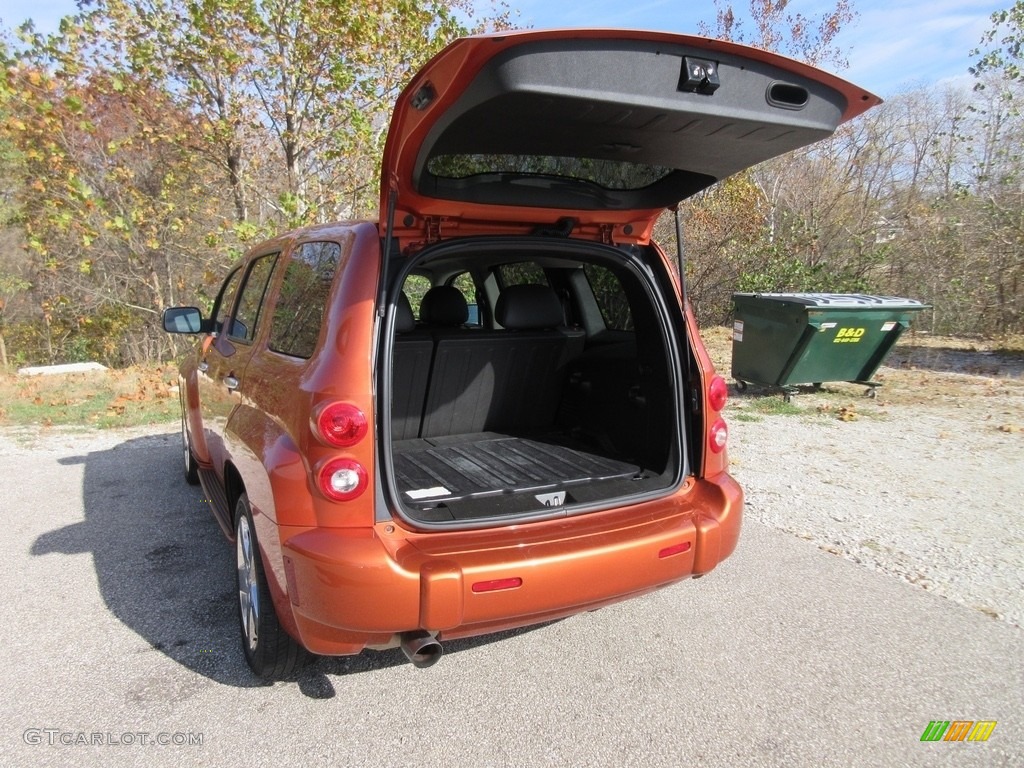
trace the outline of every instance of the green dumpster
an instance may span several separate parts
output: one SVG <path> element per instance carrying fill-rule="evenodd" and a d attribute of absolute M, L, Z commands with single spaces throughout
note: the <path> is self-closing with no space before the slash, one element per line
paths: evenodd
<path fill-rule="evenodd" d="M 787 400 L 797 391 L 795 385 L 810 384 L 817 386 L 826 381 L 849 381 L 867 386 L 866 395 L 874 396 L 879 383 L 870 380 L 904 330 L 909 327 L 912 314 L 930 307 L 912 299 L 851 294 L 801 293 L 737 293 L 732 296 L 735 307 L 732 364 L 732 374 L 741 390 L 749 383 L 782 388 Z"/>

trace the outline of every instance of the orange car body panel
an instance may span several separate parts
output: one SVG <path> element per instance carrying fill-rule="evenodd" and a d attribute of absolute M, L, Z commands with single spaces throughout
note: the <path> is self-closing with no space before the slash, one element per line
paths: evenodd
<path fill-rule="evenodd" d="M 365 221 L 347 225 L 309 228 L 278 244 L 284 256 L 303 241 L 331 239 L 342 244 L 346 266 L 332 293 L 318 354 L 305 361 L 268 351 L 264 331 L 258 334 L 223 437 L 229 466 L 241 477 L 252 508 L 256 532 L 275 608 L 284 628 L 315 654 L 351 654 L 392 643 L 396 633 L 422 627 L 444 638 L 459 638 L 534 624 L 597 608 L 712 570 L 735 549 L 741 525 L 743 493 L 726 471 L 728 454 L 706 451 L 702 478 L 691 477 L 677 492 L 656 501 L 568 518 L 513 526 L 446 532 L 413 531 L 397 521 L 375 523 L 373 492 L 345 504 L 330 501 L 317 492 L 310 479 L 321 464 L 340 455 L 355 458 L 375 474 L 375 442 L 370 438 L 347 450 L 320 444 L 309 425 L 317 403 L 341 399 L 358 405 L 372 422 L 374 417 L 372 341 L 380 252 L 376 226 Z M 518 588 L 474 593 L 473 584 L 512 577 L 524 580 Z M 199 404 L 191 391 L 186 398 L 193 435 L 201 434 Z M 706 382 L 715 374 L 709 357 L 698 342 L 695 352 Z M 660 551 L 686 543 L 688 550 L 662 558 Z M 692 311 L 686 314 L 691 339 L 698 340 Z M 186 366 L 181 385 L 194 380 L 194 363 Z M 267 298 L 272 304 L 278 284 L 273 280 Z M 226 535 L 233 536 L 227 521 L 221 521 Z M 199 344 L 197 359 L 207 345 Z"/>
<path fill-rule="evenodd" d="M 292 609 L 302 644 L 317 653 L 337 653 L 339 648 L 385 642 L 393 635 L 414 626 L 437 633 L 440 640 L 505 630 L 563 617 L 631 597 L 710 570 L 735 550 L 740 528 L 743 492 L 727 474 L 693 483 L 667 499 L 591 515 L 523 526 L 512 534 L 504 528 L 446 534 L 415 534 L 388 523 L 362 532 L 296 528 L 280 530 Z M 483 592 L 474 591 L 474 584 L 520 578 L 519 586 Z M 689 545 L 684 551 L 664 557 L 663 550 Z"/>

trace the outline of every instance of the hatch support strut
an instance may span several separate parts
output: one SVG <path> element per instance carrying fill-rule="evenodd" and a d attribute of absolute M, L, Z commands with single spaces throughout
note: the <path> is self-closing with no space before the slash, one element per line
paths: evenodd
<path fill-rule="evenodd" d="M 684 311 L 687 297 L 685 270 L 685 260 L 683 240 L 683 234 L 679 208 L 678 204 L 673 207 L 677 250 L 677 259 L 679 272 L 681 296 L 683 303 Z"/>
<path fill-rule="evenodd" d="M 393 179 L 390 188 L 388 198 L 388 207 L 386 217 L 386 229 L 383 247 L 379 297 L 377 304 L 377 312 L 380 317 L 384 317 L 386 308 L 389 259 L 394 240 L 393 230 L 397 198 L 397 181 Z"/>
<path fill-rule="evenodd" d="M 686 336 L 683 352 L 683 367 L 685 380 L 690 389 L 691 395 L 691 407 L 695 412 L 699 410 L 700 404 L 698 394 L 699 388 L 693 386 L 690 353 L 689 329 L 686 323 L 687 294 L 685 268 L 686 264 L 682 225 L 678 203 L 673 209 L 674 216 L 680 286 L 681 304 L 684 321 L 683 326 Z"/>

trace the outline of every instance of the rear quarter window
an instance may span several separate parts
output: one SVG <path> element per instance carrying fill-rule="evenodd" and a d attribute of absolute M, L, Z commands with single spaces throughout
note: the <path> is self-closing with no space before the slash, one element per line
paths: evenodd
<path fill-rule="evenodd" d="M 608 330 L 630 331 L 634 330 L 634 324 L 629 302 L 620 280 L 612 271 L 603 266 L 592 264 L 586 264 L 584 270 L 605 324 Z"/>
<path fill-rule="evenodd" d="M 274 310 L 269 346 L 271 350 L 294 357 L 309 358 L 314 352 L 325 313 L 331 286 L 340 262 L 341 250 L 337 243 L 329 242 L 304 243 L 294 250 L 288 262 L 278 300 Z"/>
<path fill-rule="evenodd" d="M 548 279 L 543 269 L 537 264 L 533 262 L 519 262 L 500 265 L 496 270 L 499 276 L 502 287 L 525 284 L 533 284 L 548 285 Z"/>

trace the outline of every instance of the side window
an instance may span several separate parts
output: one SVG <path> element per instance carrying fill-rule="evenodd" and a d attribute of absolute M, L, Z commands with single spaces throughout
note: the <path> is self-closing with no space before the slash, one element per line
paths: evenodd
<path fill-rule="evenodd" d="M 469 272 L 463 272 L 448 282 L 461 292 L 466 299 L 468 307 L 469 313 L 467 325 L 477 326 L 481 325 L 478 296 L 476 286 L 474 280 Z"/>
<path fill-rule="evenodd" d="M 274 311 L 269 343 L 271 350 L 294 357 L 308 358 L 313 354 L 320 332 L 331 286 L 341 258 L 341 248 L 337 243 L 329 242 L 305 243 L 294 250 L 287 266 L 279 298 Z"/>
<path fill-rule="evenodd" d="M 497 269 L 502 287 L 524 284 L 534 284 L 549 285 L 548 280 L 542 268 L 534 262 L 522 262 L 518 263 L 500 265 Z"/>
<path fill-rule="evenodd" d="M 411 274 L 407 276 L 403 286 L 403 291 L 409 300 L 413 313 L 414 317 L 418 318 L 422 298 L 431 286 L 430 279 L 423 275 Z"/>
<path fill-rule="evenodd" d="M 231 339 L 250 343 L 254 339 L 257 324 L 268 284 L 277 258 L 277 253 L 259 257 L 253 262 L 246 277 L 228 335 Z"/>
<path fill-rule="evenodd" d="M 215 300 L 212 312 L 216 322 L 214 328 L 215 332 L 220 332 L 228 314 L 230 313 L 242 274 L 242 269 L 241 265 L 231 272 L 225 280 Z"/>
<path fill-rule="evenodd" d="M 619 278 L 611 270 L 599 265 L 587 264 L 583 268 L 601 313 L 607 329 L 629 331 L 635 330 L 628 300 Z"/>

